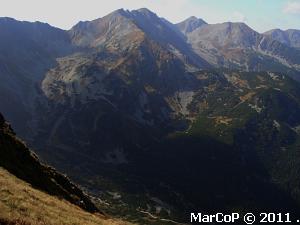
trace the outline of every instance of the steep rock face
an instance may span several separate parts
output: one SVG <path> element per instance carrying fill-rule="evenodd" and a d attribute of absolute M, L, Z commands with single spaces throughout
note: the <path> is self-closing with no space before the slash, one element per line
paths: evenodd
<path fill-rule="evenodd" d="M 290 47 L 296 48 L 299 49 L 300 47 L 300 32 L 299 30 L 291 29 L 283 31 L 283 30 L 278 29 L 274 29 L 266 32 L 263 34 L 286 45 Z"/>
<path fill-rule="evenodd" d="M 0 166 L 9 171 L 9 172 L 31 184 L 31 185 L 48 193 L 65 199 L 70 202 L 79 206 L 84 209 L 93 212 L 99 211 L 98 210 L 88 197 L 75 185 L 65 176 L 59 173 L 52 168 L 41 164 L 36 155 L 27 148 L 23 142 L 18 139 L 8 123 L 4 119 L 0 113 Z"/>

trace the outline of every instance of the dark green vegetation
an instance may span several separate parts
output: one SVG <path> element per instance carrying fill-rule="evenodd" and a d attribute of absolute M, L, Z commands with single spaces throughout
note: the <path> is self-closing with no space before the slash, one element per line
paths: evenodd
<path fill-rule="evenodd" d="M 21 135 L 42 159 L 64 172 L 87 190 L 102 209 L 110 214 L 122 216 L 142 224 L 172 223 L 172 220 L 187 222 L 190 211 L 211 213 L 217 211 L 235 212 L 264 211 L 299 212 L 300 196 L 299 188 L 300 98 L 300 84 L 293 79 L 299 80 L 299 49 L 258 33 L 242 23 L 229 23 L 210 25 L 196 18 L 191 18 L 178 25 L 172 24 L 146 9 L 132 11 L 118 10 L 100 19 L 78 23 L 69 31 L 54 29 L 45 24 L 20 23 L 9 19 L 2 19 L 3 34 L 0 38 L 0 51 L 17 41 L 13 38 L 16 32 L 26 40 L 26 45 L 16 45 L 24 52 L 29 51 L 27 58 L 32 60 L 38 71 L 32 70 L 33 64 L 22 62 L 23 56 L 9 55 L 22 61 L 6 63 L 5 57 L 0 58 L 1 84 L 0 106 Z M 41 52 L 39 59 L 48 59 L 40 63 L 33 52 Z M 48 32 L 49 41 L 43 34 L 45 28 Z M 15 108 L 19 103 L 21 107 L 17 114 Z"/>

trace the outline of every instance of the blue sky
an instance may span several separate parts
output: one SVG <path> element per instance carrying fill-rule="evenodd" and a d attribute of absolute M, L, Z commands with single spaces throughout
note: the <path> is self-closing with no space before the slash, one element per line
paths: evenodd
<path fill-rule="evenodd" d="M 245 22 L 253 28 L 261 32 L 274 28 L 278 28 L 285 29 L 291 28 L 300 29 L 300 0 L 288 1 L 290 0 L 193 0 L 192 2 L 200 8 L 202 4 L 209 9 L 207 11 L 202 13 L 203 17 L 209 21 L 214 23 L 219 22 L 224 20 L 241 21 Z M 212 13 L 214 15 L 209 15 Z"/>
<path fill-rule="evenodd" d="M 1 5 L 0 10 L 0 16 L 6 16 L 15 18 L 21 20 L 46 22 L 52 25 L 65 29 L 69 29 L 76 23 L 81 20 L 92 20 L 103 16 L 119 8 L 134 9 L 146 7 L 155 12 L 160 16 L 164 17 L 174 23 L 182 20 L 190 16 L 196 16 L 205 20 L 209 23 L 217 23 L 229 21 L 236 22 L 244 22 L 257 31 L 262 32 L 275 28 L 287 29 L 291 28 L 300 29 L 300 0 L 104 0 L 86 0 L 82 1 L 78 0 L 21 0 L 0 0 Z"/>

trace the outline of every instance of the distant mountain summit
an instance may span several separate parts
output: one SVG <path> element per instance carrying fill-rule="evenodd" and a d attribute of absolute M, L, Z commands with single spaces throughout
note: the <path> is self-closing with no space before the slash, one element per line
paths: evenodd
<path fill-rule="evenodd" d="M 193 16 L 181 22 L 176 24 L 176 25 L 182 33 L 186 34 L 191 32 L 200 27 L 204 25 L 207 25 L 207 23 L 203 20 L 194 16 Z"/>
<path fill-rule="evenodd" d="M 250 28 L 250 27 L 243 23 L 238 23 L 226 22 L 228 23 L 217 24 L 204 26 L 199 29 L 195 31 L 191 34 L 191 38 L 201 40 L 206 40 L 218 47 L 228 46 L 228 48 L 249 48 L 254 45 L 255 45 L 258 40 L 259 34 Z"/>
<path fill-rule="evenodd" d="M 275 29 L 264 33 L 264 35 L 265 35 L 284 44 L 288 45 L 289 47 L 293 47 L 299 49 L 300 49 L 300 30 L 291 29 L 284 31 L 279 29 Z"/>

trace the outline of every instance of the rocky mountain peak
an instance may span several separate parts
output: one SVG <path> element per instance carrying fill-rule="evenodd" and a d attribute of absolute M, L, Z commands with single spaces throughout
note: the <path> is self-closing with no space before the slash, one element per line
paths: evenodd
<path fill-rule="evenodd" d="M 105 45 L 109 42 L 123 44 L 125 43 L 119 40 L 123 39 L 129 39 L 132 35 L 130 34 L 138 32 L 136 25 L 132 21 L 131 17 L 130 12 L 126 11 L 122 8 L 111 13 L 106 16 L 90 21 L 81 22 L 76 25 L 69 31 L 73 44 L 83 47 L 100 47 Z"/>
<path fill-rule="evenodd" d="M 194 16 L 192 16 L 177 24 L 176 25 L 182 33 L 187 34 L 185 33 L 189 33 L 202 26 L 208 24 L 203 20 Z"/>
<path fill-rule="evenodd" d="M 156 17 L 158 16 L 153 12 L 150 10 L 146 8 L 139 8 L 141 9 L 131 11 L 132 13 L 137 12 L 144 15 L 144 16 L 153 17 L 153 16 Z"/>
<path fill-rule="evenodd" d="M 283 30 L 276 28 L 277 29 L 273 29 L 264 33 L 265 34 L 282 34 L 285 32 Z"/>
<path fill-rule="evenodd" d="M 275 29 L 268 31 L 263 34 L 266 36 L 268 36 L 285 44 L 288 44 L 289 41 L 285 32 L 286 31 L 284 31 L 280 29 Z"/>
<path fill-rule="evenodd" d="M 205 44 L 208 41 L 216 47 L 226 46 L 230 47 L 249 48 L 255 45 L 260 34 L 255 31 L 245 24 L 243 23 L 239 23 L 225 22 L 227 23 L 216 24 L 203 26 L 195 30 L 188 35 L 191 40 L 199 40 Z"/>
<path fill-rule="evenodd" d="M 0 23 L 6 23 L 17 22 L 15 19 L 8 17 L 1 17 L 0 19 Z"/>
<path fill-rule="evenodd" d="M 300 47 L 300 30 L 292 29 L 284 30 L 286 31 L 279 29 L 275 29 L 268 31 L 263 34 L 264 35 L 282 43 L 290 47 L 296 48 L 299 49 Z"/>
<path fill-rule="evenodd" d="M 219 29 L 222 30 L 223 30 L 228 34 L 240 33 L 244 35 L 258 35 L 258 32 L 255 31 L 246 24 L 241 22 L 224 22 L 226 23 L 219 24 Z"/>

